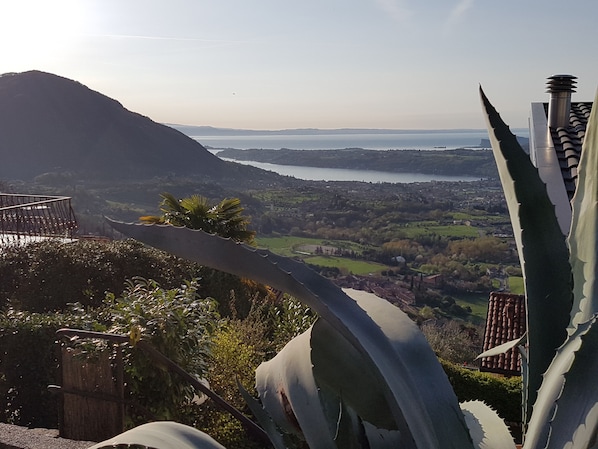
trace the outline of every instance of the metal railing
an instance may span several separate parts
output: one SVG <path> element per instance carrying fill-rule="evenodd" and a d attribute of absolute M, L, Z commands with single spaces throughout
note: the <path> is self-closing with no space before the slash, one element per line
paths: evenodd
<path fill-rule="evenodd" d="M 71 205 L 71 197 L 66 197 L 16 194 L 0 194 L 0 245 L 22 242 L 45 238 L 62 238 L 71 239 L 77 227 L 77 221 Z"/>

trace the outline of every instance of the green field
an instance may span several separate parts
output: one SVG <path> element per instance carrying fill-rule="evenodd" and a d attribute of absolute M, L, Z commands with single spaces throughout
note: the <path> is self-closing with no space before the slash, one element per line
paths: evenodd
<path fill-rule="evenodd" d="M 524 287 L 523 278 L 521 277 L 516 276 L 512 276 L 508 278 L 508 283 L 510 292 L 514 294 L 524 294 Z"/>
<path fill-rule="evenodd" d="M 292 257 L 296 256 L 295 248 L 302 245 L 322 245 L 322 239 L 287 236 L 281 237 L 274 237 L 260 238 L 256 239 L 258 247 L 268 249 L 274 253 L 288 257 Z"/>
<path fill-rule="evenodd" d="M 356 275 L 367 275 L 371 273 L 375 273 L 377 274 L 384 270 L 388 269 L 388 267 L 384 265 L 376 263 L 345 258 L 334 256 L 316 256 L 312 257 L 307 257 L 303 259 L 306 263 L 308 263 L 320 266 L 338 268 L 340 269 Z"/>
<path fill-rule="evenodd" d="M 281 237 L 263 237 L 256 239 L 258 247 L 262 248 L 266 248 L 277 254 L 289 257 L 303 256 L 305 251 L 301 251 L 301 247 L 313 245 L 323 247 L 330 246 L 346 250 L 351 250 L 359 254 L 363 251 L 366 247 L 357 243 L 346 241 L 339 241 L 316 238 L 312 238 L 287 236 Z"/>
<path fill-rule="evenodd" d="M 437 223 L 423 222 L 416 222 L 400 228 L 401 232 L 404 234 L 405 238 L 413 238 L 428 235 L 435 235 L 450 238 L 456 238 L 479 237 L 479 230 L 475 227 L 463 225 L 442 225 Z"/>
<path fill-rule="evenodd" d="M 472 321 L 478 324 L 484 323 L 486 319 L 489 299 L 489 295 L 483 294 L 471 294 L 473 295 L 455 296 L 456 303 L 464 308 L 469 307 L 471 308 Z"/>
<path fill-rule="evenodd" d="M 345 241 L 334 241 L 323 239 L 286 236 L 282 237 L 262 238 L 257 239 L 258 248 L 266 248 L 276 254 L 288 257 L 299 257 L 307 263 L 319 266 L 337 268 L 348 273 L 359 275 L 366 275 L 370 273 L 378 273 L 389 268 L 381 264 L 339 256 L 315 255 L 313 251 L 314 246 L 326 248 L 328 247 L 339 248 L 345 250 L 351 250 L 358 254 L 363 251 L 364 246 L 356 243 Z"/>

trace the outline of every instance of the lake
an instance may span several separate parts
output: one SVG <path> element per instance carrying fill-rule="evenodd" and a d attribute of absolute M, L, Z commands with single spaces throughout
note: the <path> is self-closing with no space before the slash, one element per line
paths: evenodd
<path fill-rule="evenodd" d="M 479 148 L 482 139 L 487 139 L 489 134 L 484 130 L 474 130 L 470 131 L 449 131 L 388 133 L 312 134 L 289 134 L 235 135 L 230 136 L 216 135 L 188 135 L 206 147 L 215 148 L 256 149 L 278 149 L 283 148 L 301 150 L 359 148 L 375 150 L 402 149 L 414 149 L 427 150 L 444 148 L 448 149 L 461 148 Z"/>
<path fill-rule="evenodd" d="M 300 166 L 282 165 L 250 161 L 244 161 L 222 158 L 224 160 L 252 166 L 277 173 L 281 175 L 294 177 L 298 179 L 317 181 L 354 181 L 376 183 L 409 183 L 439 181 L 449 181 L 453 182 L 462 181 L 466 182 L 479 181 L 479 177 L 433 175 L 414 173 L 397 173 L 366 170 L 324 168 Z"/>
<path fill-rule="evenodd" d="M 300 150 L 359 148 L 374 150 L 404 149 L 433 150 L 464 148 L 479 148 L 483 139 L 488 139 L 487 130 L 457 130 L 403 131 L 397 130 L 370 132 L 350 132 L 344 133 L 336 131 L 328 134 L 320 129 L 312 134 L 292 132 L 255 132 L 233 135 L 199 134 L 191 131 L 186 134 L 217 154 L 219 149 L 227 148 L 244 149 L 279 149 L 284 148 Z M 271 164 L 252 161 L 235 161 L 233 162 L 242 163 L 300 179 L 322 181 L 347 181 L 405 183 L 440 181 L 476 181 L 480 178 L 462 176 L 446 176 L 411 173 L 397 173 L 362 170 L 320 168 Z M 512 129 L 518 136 L 529 137 L 529 131 L 525 129 Z"/>

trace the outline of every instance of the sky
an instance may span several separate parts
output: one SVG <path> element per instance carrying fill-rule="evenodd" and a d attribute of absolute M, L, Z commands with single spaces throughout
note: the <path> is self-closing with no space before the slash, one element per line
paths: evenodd
<path fill-rule="evenodd" d="M 573 101 L 593 101 L 598 82 L 598 0 L 587 0 L 208 0 L 0 0 L 0 73 L 40 70 L 75 80 L 122 103 L 128 109 L 164 123 L 248 129 L 337 128 L 439 129 L 486 128 L 477 91 L 480 85 L 511 128 L 527 128 L 531 101 L 547 101 L 546 78 L 555 74 L 572 74 L 579 78 Z"/>

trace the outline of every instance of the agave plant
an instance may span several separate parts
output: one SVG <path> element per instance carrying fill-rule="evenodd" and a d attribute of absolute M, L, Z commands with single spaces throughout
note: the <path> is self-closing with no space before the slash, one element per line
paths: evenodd
<path fill-rule="evenodd" d="M 340 289 L 299 262 L 197 230 L 168 226 L 111 222 L 118 231 L 160 249 L 230 273 L 254 279 L 295 296 L 315 311 L 320 317 L 308 331 L 292 340 L 275 358 L 262 364 L 256 372 L 257 399 L 246 391 L 242 392 L 276 449 L 301 447 L 320 448 L 413 448 L 504 449 L 516 447 L 504 423 L 490 408 L 479 402 L 459 404 L 443 370 L 419 329 L 402 311 L 370 293 Z M 545 188 L 536 169 L 485 96 L 480 90 L 495 155 L 508 204 L 525 280 L 528 320 L 528 339 L 510 344 L 520 346 L 524 360 L 524 398 L 525 448 L 595 448 L 598 414 L 598 392 L 589 382 L 598 371 L 598 335 L 594 326 L 598 304 L 595 285 L 597 241 L 596 236 L 598 193 L 593 177 L 598 171 L 598 125 L 598 120 L 592 112 L 579 169 L 579 184 L 574 202 L 572 229 L 568 240 L 562 235 Z M 160 449 L 174 447 L 158 439 L 143 444 Z M 118 443 L 136 444 L 132 437 L 119 436 Z M 105 442 L 93 448 L 107 447 Z"/>
<path fill-rule="evenodd" d="M 524 449 L 553 448 L 585 449 L 595 447 L 598 428 L 598 395 L 593 383 L 593 376 L 598 373 L 598 329 L 594 327 L 598 310 L 598 294 L 596 281 L 598 248 L 597 242 L 598 208 L 598 112 L 593 108 L 588 124 L 578 171 L 578 184 L 572 204 L 572 224 L 568 236 L 564 236 L 559 226 L 553 205 L 538 172 L 480 88 L 493 149 L 511 218 L 524 276 L 527 316 L 527 334 L 524 341 L 519 342 L 524 364 L 523 377 Z"/>

